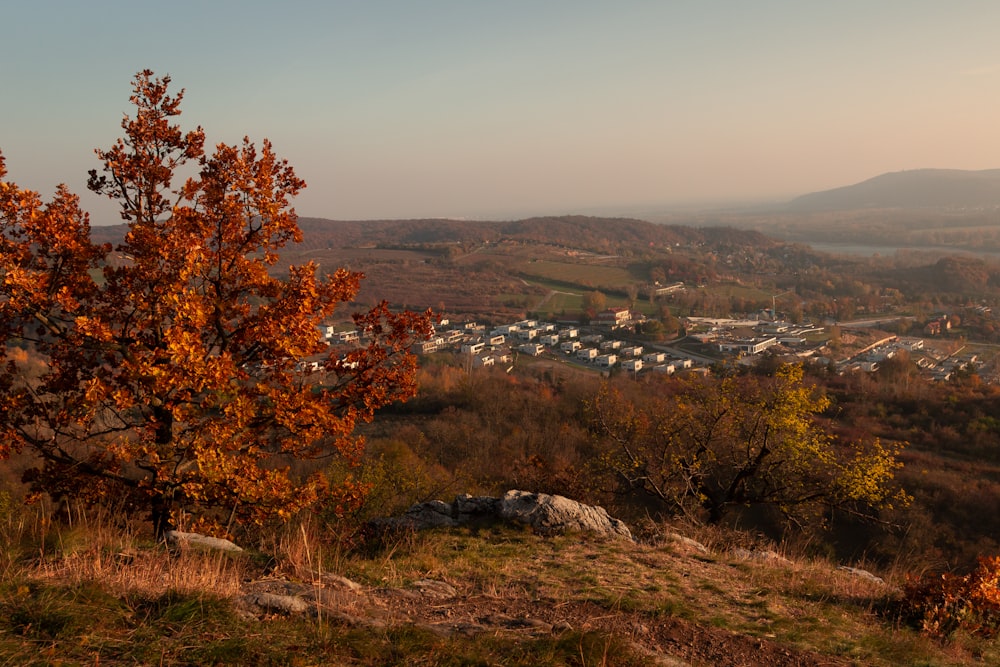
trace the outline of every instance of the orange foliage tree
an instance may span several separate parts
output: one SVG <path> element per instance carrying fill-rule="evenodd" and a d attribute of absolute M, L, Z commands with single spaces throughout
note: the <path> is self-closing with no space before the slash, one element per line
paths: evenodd
<path fill-rule="evenodd" d="M 118 247 L 91 243 L 89 222 L 76 197 L 61 185 L 50 203 L 6 180 L 6 166 L 0 161 L 0 455 L 29 450 L 40 462 L 26 476 L 34 492 L 92 500 L 115 498 L 150 511 L 157 534 L 173 526 L 181 510 L 208 521 L 215 509 L 247 522 L 286 517 L 322 498 L 345 505 L 364 490 L 348 483 L 330 489 L 321 473 L 297 474 L 289 468 L 297 460 L 334 454 L 356 460 L 363 444 L 353 430 L 380 407 L 415 394 L 415 363 L 408 346 L 431 331 L 428 314 L 394 313 L 384 303 L 354 317 L 364 343 L 345 354 L 332 354 L 319 328 L 337 306 L 354 298 L 362 275 L 342 270 L 320 277 L 313 263 L 292 267 L 283 279 L 270 272 L 282 247 L 302 239 L 290 201 L 305 185 L 286 162 L 276 157 L 269 142 L 219 146 L 207 154 L 201 127 L 184 133 L 175 122 L 184 93 L 168 94 L 170 79 L 146 70 L 135 76 L 131 100 L 136 112 L 122 121 L 124 136 L 109 149 L 95 151 L 104 168 L 90 172 L 89 189 L 117 201 L 128 232 Z M 44 372 L 28 378 L 13 349 L 30 348 L 44 363 Z M 322 358 L 319 373 L 307 373 L 301 360 Z"/>

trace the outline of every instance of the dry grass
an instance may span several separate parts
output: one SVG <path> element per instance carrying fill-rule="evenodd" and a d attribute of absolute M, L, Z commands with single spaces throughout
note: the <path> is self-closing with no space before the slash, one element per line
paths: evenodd
<path fill-rule="evenodd" d="M 581 535 L 542 538 L 526 530 L 499 526 L 399 534 L 362 549 L 335 548 L 312 522 L 291 525 L 261 541 L 261 551 L 234 555 L 186 549 L 168 550 L 134 527 L 106 515 L 75 513 L 72 523 L 53 525 L 40 508 L 23 511 L 0 501 L 0 610 L 10 622 L 0 625 L 0 659 L 27 664 L 54 659 L 126 664 L 164 663 L 273 664 L 288 646 L 302 646 L 313 656 L 335 664 L 645 664 L 629 646 L 658 647 L 658 629 L 679 622 L 717 634 L 712 641 L 769 641 L 793 651 L 859 665 L 929 665 L 1000 664 L 1000 651 L 991 643 L 963 637 L 943 646 L 898 623 L 890 611 L 905 570 L 879 574 L 887 580 L 885 585 L 834 568 L 830 563 L 727 531 L 649 528 L 643 543 L 614 542 Z M 384 609 L 435 619 L 444 606 L 454 621 L 467 616 L 470 621 L 499 613 L 573 627 L 575 634 L 551 638 L 503 633 L 446 637 L 405 624 L 368 632 L 342 627 L 326 618 L 276 618 L 263 622 L 238 618 L 232 603 L 248 580 L 265 576 L 300 582 L 318 582 L 326 572 L 347 576 L 374 591 L 406 589 L 422 578 L 448 582 L 460 592 L 456 600 L 422 607 L 403 598 Z M 675 530 L 696 538 L 706 549 L 667 537 Z M 56 653 L 42 661 L 31 650 L 45 641 Z M 733 551 L 736 547 L 776 556 L 750 559 Z M 690 664 L 713 664 L 691 646 Z M 464 656 L 465 662 L 429 657 L 444 655 Z M 587 650 L 585 659 L 566 657 Z M 361 613 L 357 602 L 346 612 Z"/>
<path fill-rule="evenodd" d="M 184 593 L 205 593 L 230 598 L 237 594 L 248 570 L 249 558 L 189 548 L 171 549 L 155 544 L 134 525 L 115 519 L 103 510 L 73 511 L 67 522 L 52 522 L 45 506 L 21 508 L 8 505 L 0 518 L 0 539 L 6 547 L 0 564 L 4 578 L 28 578 L 53 584 L 74 586 L 89 582 L 99 585 L 116 594 L 161 595 L 169 591 Z"/>
<path fill-rule="evenodd" d="M 775 545 L 749 544 L 745 536 L 719 531 L 701 532 L 708 554 L 670 538 L 639 544 L 611 542 L 580 536 L 541 538 L 521 530 L 504 528 L 471 535 L 465 530 L 434 531 L 394 550 L 390 559 L 358 559 L 346 561 L 355 574 L 372 583 L 404 585 L 420 578 L 440 578 L 459 588 L 464 596 L 506 601 L 530 601 L 553 610 L 588 604 L 604 609 L 609 616 L 627 616 L 654 627 L 658 619 L 677 618 L 843 660 L 844 664 L 875 665 L 921 664 L 928 665 L 1000 664 L 1000 651 L 990 643 L 965 638 L 953 645 L 941 645 L 900 624 L 891 611 L 906 572 L 877 572 L 885 584 L 840 570 L 826 560 L 803 557 Z M 773 551 L 778 558 L 756 560 L 736 555 L 732 548 L 751 546 L 759 552 Z"/>

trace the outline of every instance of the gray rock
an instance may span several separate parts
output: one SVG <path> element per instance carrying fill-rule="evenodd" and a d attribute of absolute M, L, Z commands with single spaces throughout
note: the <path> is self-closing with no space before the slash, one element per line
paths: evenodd
<path fill-rule="evenodd" d="M 589 532 L 632 540 L 631 532 L 623 522 L 613 518 L 601 507 L 586 505 L 561 496 L 512 490 L 506 493 L 501 501 L 501 517 L 506 520 L 529 525 L 540 533 Z"/>
<path fill-rule="evenodd" d="M 230 541 L 222 538 L 217 538 L 196 533 L 183 532 L 179 531 L 165 531 L 164 537 L 169 545 L 175 547 L 186 545 L 221 551 L 232 552 L 243 552 L 242 548 Z"/>
<path fill-rule="evenodd" d="M 858 568 L 845 566 L 841 566 L 836 569 L 847 572 L 856 577 L 881 585 L 885 585 L 885 581 L 881 578 L 868 571 Z"/>
<path fill-rule="evenodd" d="M 706 546 L 699 542 L 691 538 L 675 533 L 669 533 L 665 536 L 671 541 L 704 554 L 709 554 L 710 552 Z"/>
<path fill-rule="evenodd" d="M 347 578 L 342 576 L 329 573 L 324 573 L 320 575 L 320 579 L 324 584 L 329 585 L 335 588 L 358 592 L 363 589 L 362 585 Z"/>
<path fill-rule="evenodd" d="M 296 596 L 274 594 L 272 593 L 262 592 L 253 594 L 249 598 L 250 602 L 263 609 L 270 611 L 276 611 L 289 614 L 302 614 L 308 612 L 310 607 L 307 602 L 301 598 Z"/>
<path fill-rule="evenodd" d="M 413 587 L 420 591 L 421 595 L 427 597 L 443 599 L 452 598 L 457 596 L 457 592 L 455 588 L 449 584 L 443 581 L 427 579 L 421 579 L 413 582 Z"/>
<path fill-rule="evenodd" d="M 498 498 L 487 496 L 471 496 L 467 494 L 463 494 L 456 497 L 453 507 L 454 514 L 458 523 L 466 523 L 486 519 L 495 519 L 500 513 L 501 502 Z"/>
<path fill-rule="evenodd" d="M 411 506 L 399 522 L 403 525 L 419 530 L 428 528 L 458 525 L 453 515 L 453 505 L 439 500 L 435 500 Z"/>

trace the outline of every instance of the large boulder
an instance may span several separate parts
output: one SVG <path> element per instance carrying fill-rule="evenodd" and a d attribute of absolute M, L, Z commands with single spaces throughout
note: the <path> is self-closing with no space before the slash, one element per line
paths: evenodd
<path fill-rule="evenodd" d="M 515 490 L 506 492 L 501 501 L 500 516 L 506 520 L 529 525 L 537 531 L 544 534 L 572 532 L 589 532 L 632 540 L 630 529 L 621 521 L 611 517 L 602 507 L 586 505 L 561 496 Z"/>
<path fill-rule="evenodd" d="M 457 521 L 453 514 L 453 505 L 439 500 L 435 500 L 413 505 L 407 511 L 403 517 L 390 521 L 390 524 L 401 525 L 419 530 L 429 528 L 457 525 Z"/>
<path fill-rule="evenodd" d="M 500 515 L 501 503 L 500 499 L 488 496 L 473 496 L 466 494 L 458 495 L 453 504 L 456 520 L 460 523 L 468 523 L 494 519 Z"/>

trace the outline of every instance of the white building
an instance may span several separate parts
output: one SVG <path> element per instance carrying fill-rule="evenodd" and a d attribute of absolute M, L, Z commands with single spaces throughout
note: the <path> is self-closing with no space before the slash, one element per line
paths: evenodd
<path fill-rule="evenodd" d="M 462 354 L 477 355 L 484 351 L 485 347 L 485 343 L 481 342 L 477 342 L 473 343 L 466 343 L 462 345 L 460 349 Z"/>
<path fill-rule="evenodd" d="M 414 354 L 429 354 L 437 351 L 441 348 L 436 340 L 428 340 L 426 341 L 420 341 L 413 344 L 410 349 Z"/>
<path fill-rule="evenodd" d="M 496 361 L 495 357 L 491 355 L 477 355 L 472 358 L 472 363 L 473 367 L 491 367 L 495 365 Z"/>
<path fill-rule="evenodd" d="M 603 368 L 610 368 L 618 364 L 618 356 L 614 354 L 604 354 L 596 357 L 595 362 L 596 365 Z"/>
<path fill-rule="evenodd" d="M 898 342 L 899 346 L 910 351 L 916 351 L 924 348 L 924 340 L 920 338 L 906 337 L 901 337 Z"/>
<path fill-rule="evenodd" d="M 776 337 L 769 337 L 765 338 L 754 338 L 719 342 L 719 350 L 725 352 L 733 352 L 748 355 L 757 355 L 778 342 Z"/>

